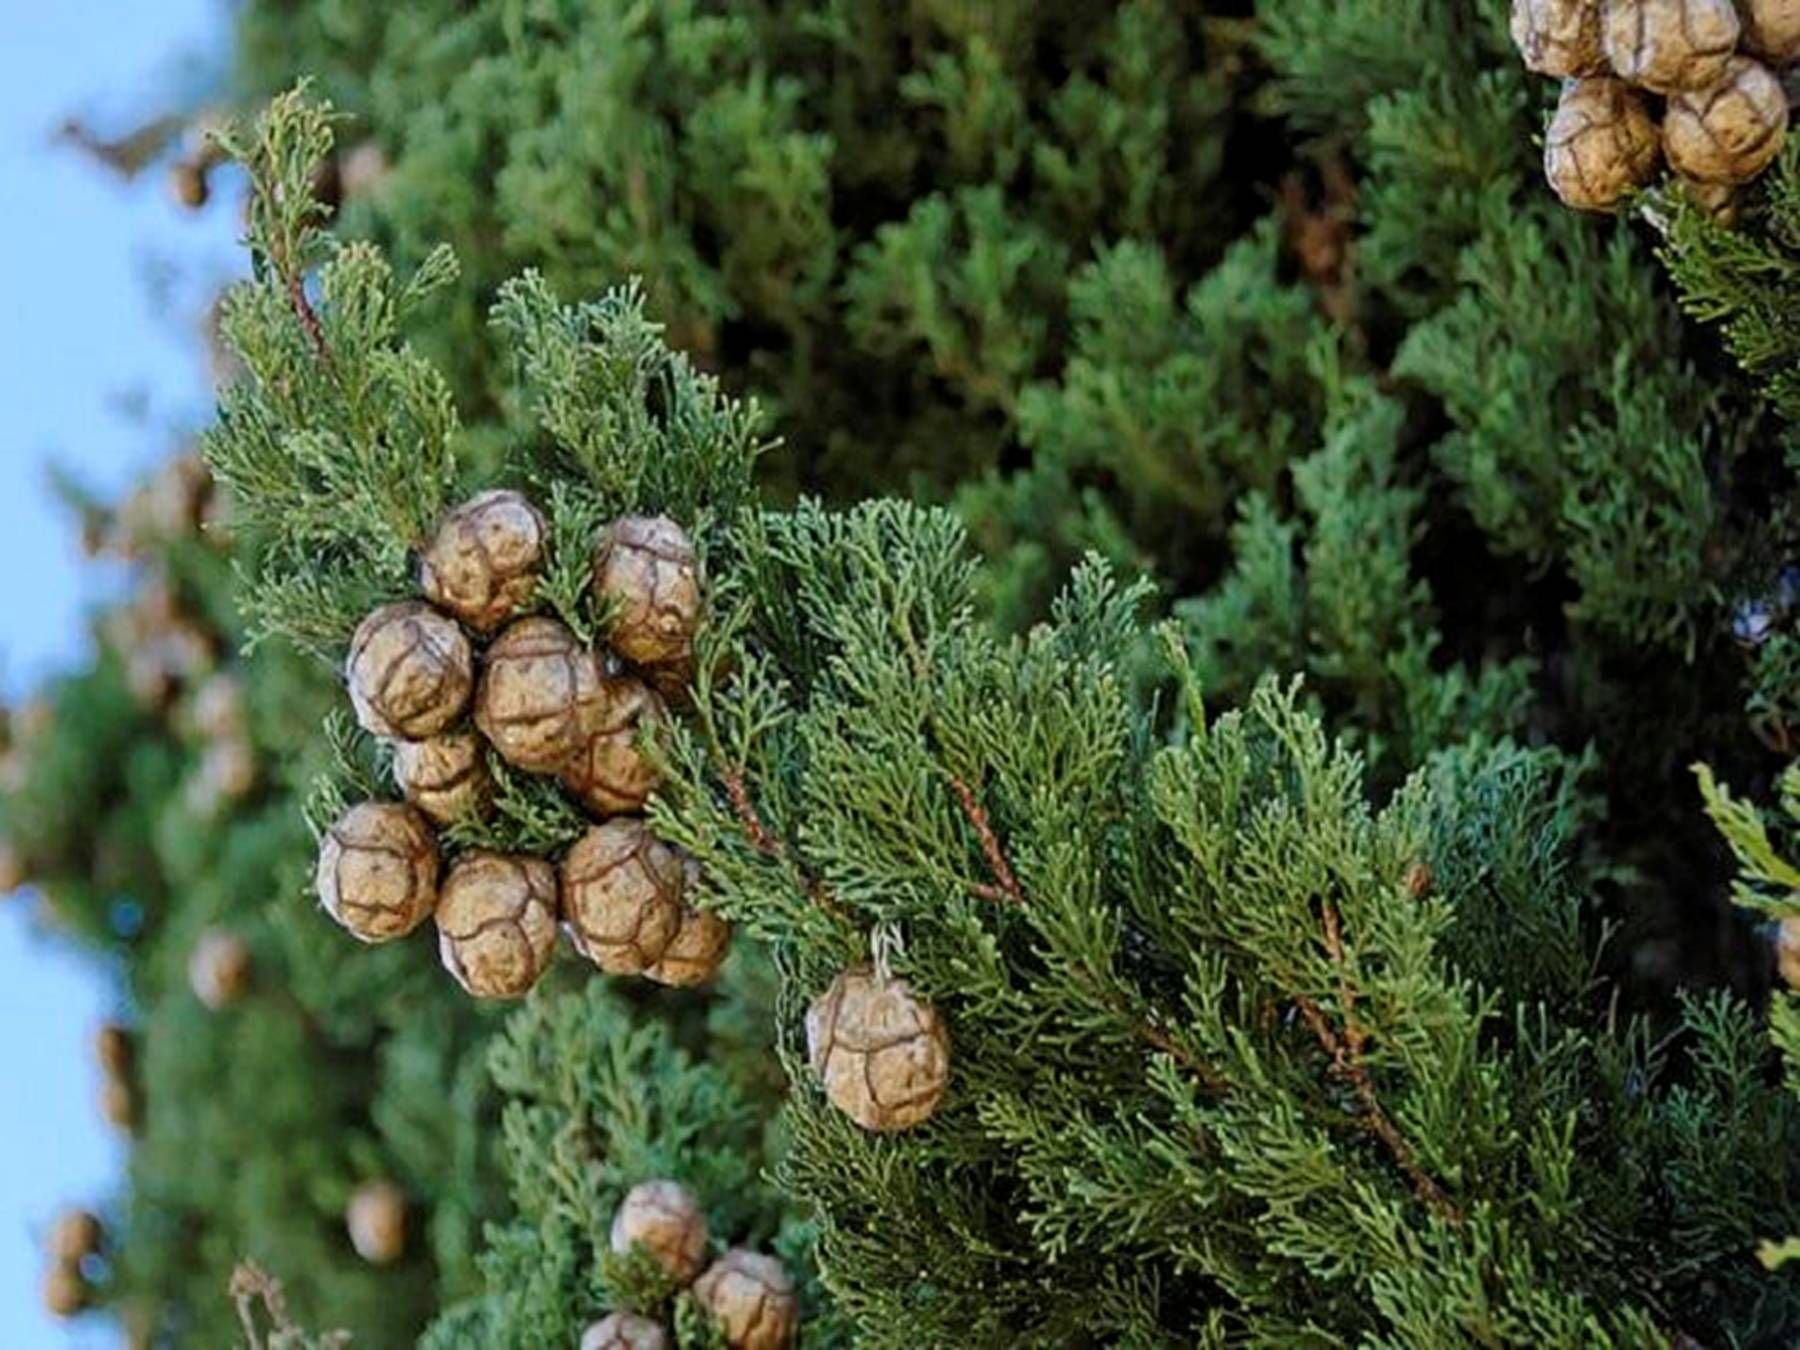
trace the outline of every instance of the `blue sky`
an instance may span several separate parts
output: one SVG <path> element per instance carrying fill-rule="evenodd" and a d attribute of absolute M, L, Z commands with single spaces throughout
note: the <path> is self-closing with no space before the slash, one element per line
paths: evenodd
<path fill-rule="evenodd" d="M 78 111 L 110 130 L 203 86 L 223 44 L 224 0 L 0 0 L 0 401 L 0 595 L 0 686 L 11 699 L 43 676 L 82 657 L 82 608 L 118 582 L 79 558 L 70 525 L 44 488 L 43 464 L 54 456 L 101 489 L 115 489 L 168 452 L 181 430 L 199 424 L 207 408 L 198 325 L 199 302 L 234 263 L 232 207 L 219 203 L 196 219 L 170 204 L 158 174 L 129 186 L 48 139 L 65 114 Z M 118 1331 L 101 1325 L 59 1326 L 41 1315 L 39 1241 L 61 1204 L 104 1200 L 115 1185 L 123 1151 L 96 1114 L 99 1076 L 90 1051 L 93 1029 L 114 1007 L 103 973 L 37 929 L 28 899 L 0 904 L 0 1222 L 0 1345 L 9 1350 L 118 1344 Z"/>

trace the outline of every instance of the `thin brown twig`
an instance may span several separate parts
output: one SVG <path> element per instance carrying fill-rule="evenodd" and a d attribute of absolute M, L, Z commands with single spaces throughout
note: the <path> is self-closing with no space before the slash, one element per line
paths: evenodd
<path fill-rule="evenodd" d="M 1009 901 L 1023 906 L 1026 902 L 1025 896 L 1006 857 L 985 810 L 966 781 L 951 773 L 949 781 L 971 826 L 976 833 L 989 868 L 995 879 L 994 883 L 971 883 L 969 889 L 977 897 L 998 903 Z M 1155 1021 L 1133 1010 L 1122 997 L 1114 1004 L 1135 1026 L 1144 1041 L 1182 1066 L 1211 1091 L 1225 1092 L 1229 1085 L 1219 1073 L 1191 1052 Z"/>
<path fill-rule="evenodd" d="M 747 837 L 753 846 L 769 857 L 780 858 L 785 854 L 780 841 L 770 834 L 757 813 L 751 800 L 742 772 L 737 770 L 723 771 L 722 777 L 728 796 Z"/>
<path fill-rule="evenodd" d="M 960 802 L 964 815 L 976 834 L 995 884 L 991 886 L 979 884 L 972 888 L 976 895 L 996 900 L 1003 897 L 1021 905 L 1025 903 L 1025 897 L 1005 856 L 985 810 L 968 784 L 959 776 L 950 774 L 949 781 Z"/>
<path fill-rule="evenodd" d="M 1137 1020 L 1141 1037 L 1154 1048 L 1168 1055 L 1189 1072 L 1211 1091 L 1223 1093 L 1229 1090 L 1229 1084 L 1218 1072 L 1183 1046 L 1167 1030 L 1148 1018 Z"/>
<path fill-rule="evenodd" d="M 736 815 L 747 839 L 760 852 L 774 860 L 787 861 L 786 850 L 781 840 L 765 826 L 752 801 L 742 770 L 731 769 L 721 771 L 721 778 Z M 822 881 L 796 866 L 802 886 L 809 898 L 835 916 L 844 917 L 843 911 Z"/>
<path fill-rule="evenodd" d="M 1355 993 L 1348 979 L 1340 923 L 1335 907 L 1327 901 L 1322 908 L 1327 949 L 1340 973 L 1340 995 L 1345 1027 L 1341 1038 L 1317 1004 L 1307 996 L 1297 995 L 1295 1001 L 1305 1021 L 1332 1060 L 1332 1072 L 1353 1087 L 1365 1127 L 1382 1142 L 1411 1181 L 1422 1201 L 1447 1222 L 1460 1225 L 1464 1215 L 1441 1186 L 1419 1163 L 1415 1150 L 1381 1106 L 1374 1084 L 1361 1057 L 1369 1035 L 1354 1019 Z"/>

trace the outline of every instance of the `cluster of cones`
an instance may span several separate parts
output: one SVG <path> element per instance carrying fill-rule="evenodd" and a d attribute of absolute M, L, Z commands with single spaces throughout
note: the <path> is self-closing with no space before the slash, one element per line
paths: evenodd
<path fill-rule="evenodd" d="M 223 666 L 224 646 L 212 628 L 186 605 L 168 573 L 154 565 L 141 574 L 129 600 L 106 616 L 102 636 L 121 657 L 132 696 L 146 711 L 173 718 L 178 730 L 201 741 L 204 751 L 185 787 L 187 805 L 198 815 L 211 816 L 251 793 L 258 773 L 240 680 Z M 89 553 L 140 563 L 156 547 L 189 537 L 217 548 L 226 542 L 222 500 L 198 455 L 188 452 L 174 457 L 137 487 L 113 513 L 90 511 L 83 527 Z"/>
<path fill-rule="evenodd" d="M 705 1215 L 693 1194 L 674 1180 L 656 1179 L 633 1186 L 614 1214 L 608 1241 L 615 1256 L 648 1258 L 668 1277 L 671 1290 L 688 1289 L 732 1350 L 787 1350 L 794 1342 L 800 1313 L 793 1281 L 779 1259 L 746 1247 L 734 1247 L 711 1259 L 711 1239 Z M 580 1350 L 673 1350 L 674 1338 L 662 1323 L 634 1311 L 615 1311 L 588 1327 L 580 1340 Z"/>
<path fill-rule="evenodd" d="M 697 871 L 693 861 L 654 836 L 640 814 L 660 778 L 641 738 L 691 679 L 693 639 L 702 608 L 696 554 L 686 534 L 667 517 L 620 517 L 603 530 L 591 563 L 596 600 L 612 620 L 607 648 L 595 650 L 555 617 L 531 613 L 549 543 L 545 518 L 521 493 L 500 489 L 483 493 L 450 512 L 422 553 L 418 577 L 423 599 L 385 605 L 363 620 L 351 642 L 345 677 L 360 725 L 389 744 L 404 802 L 368 801 L 352 806 L 324 833 L 317 871 L 319 900 L 340 924 L 364 942 L 391 941 L 435 919 L 442 963 L 470 994 L 485 998 L 516 998 L 531 988 L 549 963 L 560 924 L 580 953 L 604 970 L 684 987 L 709 980 L 724 957 L 730 934 L 722 919 L 689 903 Z M 443 868 L 437 827 L 482 817 L 491 807 L 495 775 L 490 754 L 520 773 L 554 778 L 595 823 L 561 859 L 473 850 Z"/>
<path fill-rule="evenodd" d="M 177 454 L 137 485 L 115 510 L 83 503 L 83 547 L 90 556 L 140 565 L 128 597 L 100 617 L 97 634 L 104 647 L 119 660 L 131 697 L 145 712 L 166 721 L 177 734 L 198 745 L 200 753 L 183 787 L 186 806 L 198 816 L 211 817 L 251 793 L 258 779 L 257 755 L 252 743 L 242 683 L 226 662 L 226 642 L 183 596 L 166 566 L 149 560 L 184 541 L 215 548 L 225 543 L 222 501 L 197 454 Z M 0 716 L 0 793 L 18 793 L 31 780 L 33 754 L 50 743 L 57 713 L 51 695 L 41 692 Z M 28 840 L 0 836 L 0 895 L 15 891 L 33 879 Z"/>
<path fill-rule="evenodd" d="M 104 1240 L 103 1228 L 97 1216 L 84 1209 L 70 1209 L 61 1214 L 52 1225 L 46 1240 L 46 1266 L 42 1284 L 43 1299 L 46 1311 L 58 1318 L 73 1318 L 90 1306 L 95 1291 L 86 1266 L 99 1258 Z"/>
<path fill-rule="evenodd" d="M 1512 0 L 1512 36 L 1529 69 L 1565 80 L 1557 111 L 1545 137 L 1545 174 L 1565 204 L 1585 210 L 1611 210 L 1630 193 L 1649 185 L 1663 160 L 1698 202 L 1720 219 L 1731 218 L 1739 190 L 1762 172 L 1782 148 L 1790 119 L 1787 95 L 1777 74 L 1800 60 L 1800 0 Z"/>

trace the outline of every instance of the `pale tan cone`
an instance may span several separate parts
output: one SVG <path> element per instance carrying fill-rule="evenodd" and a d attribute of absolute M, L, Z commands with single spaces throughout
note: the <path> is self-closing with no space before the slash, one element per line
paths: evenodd
<path fill-rule="evenodd" d="M 366 617 L 353 636 L 346 666 L 346 680 L 358 720 L 369 733 L 389 739 L 419 739 L 433 736 L 454 724 L 465 712 L 474 686 L 473 652 L 457 622 L 421 602 L 409 601 L 381 607 Z"/>
<path fill-rule="evenodd" d="M 521 493 L 509 490 L 483 492 L 448 513 L 420 557 L 420 587 L 427 600 L 480 632 L 489 632 L 521 611 L 532 599 L 548 539 L 548 527 L 542 515 Z"/>
<path fill-rule="evenodd" d="M 654 666 L 683 660 L 687 656 L 699 620 L 701 600 L 696 553 L 686 533 L 668 517 L 624 517 L 610 524 L 596 552 L 594 585 L 598 598 L 614 610 L 614 622 L 607 639 L 619 655 L 635 665 Z"/>
<path fill-rule="evenodd" d="M 1602 73 L 1607 67 L 1601 39 L 1601 0 L 1512 0 L 1510 28 L 1513 40 L 1529 70 L 1550 76 L 1567 77 Z"/>
<path fill-rule="evenodd" d="M 649 1319 L 629 1312 L 614 1312 L 589 1326 L 582 1335 L 578 1350 L 672 1350 L 673 1343 L 663 1326 Z"/>
<path fill-rule="evenodd" d="M 321 904 L 334 919 L 360 941 L 374 944 L 409 934 L 430 916 L 437 905 L 440 858 L 435 836 L 424 816 L 408 804 L 366 801 L 350 808 L 328 829 L 321 844 L 315 883 Z"/>
<path fill-rule="evenodd" d="M 562 781 L 580 800 L 589 813 L 599 819 L 641 811 L 661 779 L 640 739 L 656 721 L 668 715 L 661 699 L 645 682 L 625 675 L 604 680 L 603 713 L 578 754 L 562 772 Z"/>
<path fill-rule="evenodd" d="M 1757 176 L 1780 151 L 1785 141 L 1789 118 L 1787 99 L 1779 81 L 1765 66 L 1746 57 L 1734 58 L 1723 77 L 1711 87 L 1670 98 L 1664 117 L 1664 144 L 1671 167 L 1687 177 L 1708 183 L 1741 184 Z"/>
<path fill-rule="evenodd" d="M 373 1181 L 360 1186 L 352 1195 L 346 1207 L 345 1222 L 353 1246 L 362 1260 L 375 1265 L 387 1265 L 397 1260 L 405 1253 L 407 1230 L 407 1207 L 405 1195 L 399 1187 L 388 1181 Z"/>
<path fill-rule="evenodd" d="M 1548 182 L 1565 204 L 1579 209 L 1599 211 L 1610 210 L 1631 190 L 1648 185 L 1655 173 L 1659 151 L 1657 132 L 1641 97 L 1616 78 L 1594 77 L 1567 83 L 1545 138 L 1545 171 Z"/>
<path fill-rule="evenodd" d="M 683 859 L 674 849 L 656 839 L 642 820 L 621 816 L 590 829 L 565 858 L 562 871 L 563 914 L 578 951 L 602 969 L 613 974 L 642 974 L 659 960 L 678 930 L 681 921 L 686 879 Z"/>
<path fill-rule="evenodd" d="M 531 856 L 475 852 L 460 859 L 445 877 L 436 914 L 441 961 L 468 993 L 481 998 L 512 998 L 524 995 L 543 974 L 553 954 L 557 929 L 558 896 L 556 870 L 545 860 Z"/>
<path fill-rule="evenodd" d="M 639 1247 L 648 1252 L 679 1285 L 691 1284 L 706 1264 L 708 1236 L 707 1222 L 694 1196 L 676 1181 L 657 1179 L 639 1183 L 628 1192 L 613 1216 L 609 1238 L 611 1249 L 622 1256 Z"/>
<path fill-rule="evenodd" d="M 52 1263 L 45 1274 L 42 1286 L 42 1296 L 45 1310 L 52 1316 L 61 1319 L 73 1318 L 88 1306 L 89 1290 L 77 1267 L 64 1263 Z"/>
<path fill-rule="evenodd" d="M 483 735 L 509 763 L 527 772 L 556 774 L 573 760 L 606 713 L 599 661 L 566 626 L 549 618 L 533 617 L 517 621 L 505 629 L 488 650 L 477 695 L 475 720 Z"/>
<path fill-rule="evenodd" d="M 1665 95 L 1715 84 L 1736 51 L 1742 28 L 1733 0 L 1605 0 L 1602 12 L 1602 37 L 1605 53 L 1614 73 L 1635 86 Z"/>
<path fill-rule="evenodd" d="M 706 1269 L 694 1286 L 694 1297 L 722 1329 L 731 1350 L 784 1350 L 794 1342 L 798 1321 L 798 1303 L 793 1283 L 782 1264 L 773 1257 L 744 1248 L 732 1248 Z"/>
<path fill-rule="evenodd" d="M 948 1030 L 932 1005 L 916 995 L 903 980 L 882 978 L 871 966 L 860 966 L 842 972 L 808 1009 L 806 1027 L 809 1059 L 832 1104 L 865 1129 L 878 1132 L 902 1131 L 926 1121 L 936 1110 L 947 1088 L 950 1066 Z"/>
<path fill-rule="evenodd" d="M 210 1010 L 219 1011 L 237 1002 L 248 991 L 252 970 L 252 957 L 247 943 L 239 936 L 226 930 L 214 928 L 203 932 L 191 951 L 188 967 L 189 982 L 193 993 Z"/>
<path fill-rule="evenodd" d="M 1800 990 L 1800 915 L 1793 915 L 1781 919 L 1777 931 L 1777 947 L 1778 971 L 1784 983 L 1791 989 Z"/>
<path fill-rule="evenodd" d="M 72 1209 L 62 1213 L 53 1224 L 47 1244 L 48 1253 L 53 1261 L 74 1264 L 100 1250 L 103 1234 L 102 1226 L 97 1216 L 85 1209 Z"/>
<path fill-rule="evenodd" d="M 716 975 L 728 952 L 731 932 L 730 925 L 713 912 L 693 905 L 683 905 L 678 927 L 659 958 L 643 972 L 651 980 L 673 987 L 692 987 L 706 983 Z"/>
<path fill-rule="evenodd" d="M 1793 64 L 1800 58 L 1800 0 L 1736 0 L 1743 29 L 1742 50 L 1780 69 Z"/>
<path fill-rule="evenodd" d="M 459 819 L 479 817 L 484 811 L 492 793 L 492 781 L 482 749 L 482 738 L 469 731 L 452 731 L 421 741 L 400 743 L 394 748 L 394 774 L 408 802 L 437 824 L 449 824 Z"/>

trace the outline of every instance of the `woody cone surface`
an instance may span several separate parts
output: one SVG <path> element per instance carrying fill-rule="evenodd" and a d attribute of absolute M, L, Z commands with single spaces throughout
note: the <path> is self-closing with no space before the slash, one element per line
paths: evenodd
<path fill-rule="evenodd" d="M 809 1059 L 831 1102 L 864 1129 L 877 1132 L 901 1131 L 922 1123 L 934 1113 L 946 1089 L 951 1059 L 947 1032 L 935 1009 L 898 979 L 882 980 L 872 968 L 864 966 L 842 972 L 810 1008 L 805 1019 Z"/>
<path fill-rule="evenodd" d="M 317 868 L 317 888 L 320 901 L 329 914 L 361 941 L 373 943 L 388 941 L 413 931 L 433 912 L 438 900 L 439 854 L 435 837 L 423 816 L 411 806 L 394 803 L 365 802 L 351 808 L 330 827 L 322 843 Z"/>
<path fill-rule="evenodd" d="M 473 657 L 468 641 L 456 623 L 425 604 L 416 601 L 387 605 L 369 614 L 353 636 L 346 668 L 348 688 L 360 724 L 372 734 L 392 739 L 417 739 L 437 734 L 452 725 L 466 709 L 473 686 Z"/>
<path fill-rule="evenodd" d="M 642 1182 L 632 1188 L 616 1211 L 610 1228 L 609 1243 L 614 1252 L 623 1256 L 639 1246 L 648 1251 L 681 1286 L 691 1283 L 705 1266 L 708 1237 L 706 1219 L 693 1195 L 677 1182 L 661 1179 Z"/>
<path fill-rule="evenodd" d="M 667 714 L 660 697 L 642 681 L 628 676 L 605 680 L 604 713 L 579 753 L 563 771 L 562 779 L 589 812 L 599 818 L 640 811 L 659 783 L 659 774 L 650 758 L 641 747 L 639 739 L 649 724 Z"/>
<path fill-rule="evenodd" d="M 448 513 L 422 556 L 419 586 L 428 599 L 479 632 L 490 632 L 525 606 L 533 593 L 547 538 L 547 526 L 541 514 L 522 494 L 507 489 L 484 492 Z"/>
<path fill-rule="evenodd" d="M 680 927 L 685 879 L 683 862 L 674 850 L 654 837 L 642 820 L 621 817 L 590 829 L 565 858 L 562 874 L 565 917 L 578 950 L 605 971 L 616 974 L 641 974 L 659 960 Z"/>
<path fill-rule="evenodd" d="M 476 703 L 476 723 L 506 761 L 527 772 L 556 773 L 574 759 L 604 715 L 604 694 L 598 662 L 567 627 L 551 618 L 535 617 L 514 622 L 488 649 Z"/>
<path fill-rule="evenodd" d="M 659 1324 L 645 1317 L 627 1312 L 615 1312 L 589 1326 L 582 1335 L 578 1350 L 670 1350 L 672 1343 L 666 1330 Z"/>
<path fill-rule="evenodd" d="M 423 741 L 401 743 L 396 747 L 394 761 L 395 775 L 407 800 L 432 821 L 443 824 L 481 814 L 493 788 L 478 736 L 468 731 L 445 733 Z"/>
<path fill-rule="evenodd" d="M 617 607 L 609 641 L 622 658 L 637 665 L 652 666 L 680 660 L 688 652 L 700 614 L 700 593 L 694 547 L 685 532 L 669 517 L 624 517 L 610 526 L 596 554 L 594 587 L 603 601 Z"/>
<path fill-rule="evenodd" d="M 798 1306 L 793 1283 L 784 1266 L 775 1258 L 744 1248 L 733 1248 L 712 1264 L 694 1285 L 695 1297 L 717 1323 L 732 1350 L 784 1350 L 793 1343 L 798 1321 Z"/>
<path fill-rule="evenodd" d="M 543 973 L 553 952 L 556 935 L 557 877 L 550 864 L 535 857 L 476 852 L 461 858 L 445 879 L 436 916 L 443 965 L 469 993 L 482 998 L 512 998 L 525 994 Z"/>

